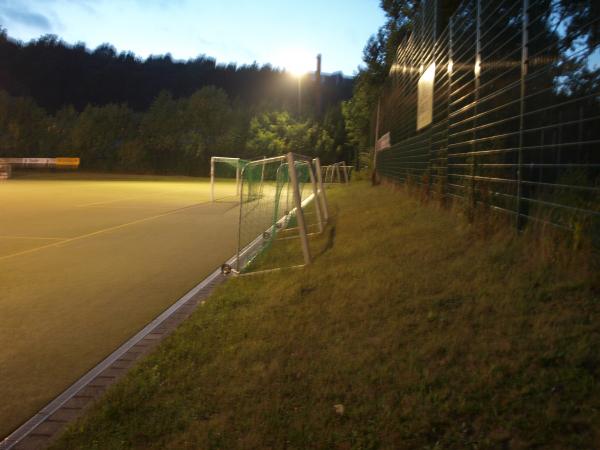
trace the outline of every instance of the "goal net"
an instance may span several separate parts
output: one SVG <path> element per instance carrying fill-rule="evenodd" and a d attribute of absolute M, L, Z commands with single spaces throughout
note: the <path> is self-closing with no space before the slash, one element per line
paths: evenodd
<path fill-rule="evenodd" d="M 239 201 L 239 197 L 241 190 L 241 172 L 247 161 L 239 158 L 212 156 L 211 160 L 210 177 L 211 201 Z"/>
<path fill-rule="evenodd" d="M 239 272 L 252 270 L 257 257 L 279 240 L 296 240 L 293 244 L 294 252 L 282 256 L 283 260 L 273 262 L 277 267 L 308 264 L 312 259 L 309 237 L 322 231 L 328 217 L 327 204 L 321 181 L 319 162 L 303 156 L 290 153 L 286 155 L 247 162 L 241 172 L 239 228 L 238 229 L 238 249 L 234 264 L 225 268 L 225 272 L 232 269 Z"/>

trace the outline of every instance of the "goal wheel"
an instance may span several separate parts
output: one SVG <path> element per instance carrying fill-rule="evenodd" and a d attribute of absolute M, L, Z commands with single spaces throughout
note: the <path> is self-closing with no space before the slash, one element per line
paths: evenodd
<path fill-rule="evenodd" d="M 271 235 L 269 232 L 265 231 L 264 233 L 263 231 L 263 239 L 267 240 L 270 239 Z"/>
<path fill-rule="evenodd" d="M 221 268 L 221 272 L 223 275 L 227 275 L 231 274 L 232 270 L 232 268 L 229 264 L 225 263 L 226 264 L 222 264 Z"/>

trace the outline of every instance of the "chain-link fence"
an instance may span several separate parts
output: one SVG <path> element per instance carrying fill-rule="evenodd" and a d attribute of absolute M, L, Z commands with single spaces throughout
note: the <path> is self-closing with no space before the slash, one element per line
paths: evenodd
<path fill-rule="evenodd" d="M 380 136 L 388 132 L 392 146 L 375 154 L 378 175 L 396 182 L 415 182 L 433 196 L 461 201 L 474 208 L 483 205 L 510 217 L 519 228 L 527 221 L 547 223 L 565 228 L 600 227 L 600 19 L 594 2 L 569 2 L 565 0 L 510 0 L 489 2 L 481 0 L 465 0 L 442 28 L 438 0 L 424 0 L 411 35 L 398 47 L 397 57 L 381 97 L 376 128 Z"/>

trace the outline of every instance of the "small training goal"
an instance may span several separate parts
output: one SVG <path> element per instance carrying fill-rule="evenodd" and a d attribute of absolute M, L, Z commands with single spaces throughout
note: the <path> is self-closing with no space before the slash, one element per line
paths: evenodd
<path fill-rule="evenodd" d="M 239 219 L 237 253 L 234 258 L 223 265 L 223 272 L 239 274 L 254 271 L 256 258 L 277 241 L 289 241 L 291 246 L 299 251 L 280 255 L 280 260 L 273 262 L 278 268 L 311 264 L 315 252 L 311 248 L 309 238 L 322 232 L 328 220 L 328 212 L 326 196 L 322 182 L 319 160 L 297 154 L 289 153 L 285 155 L 245 162 L 239 173 Z M 265 270 L 263 264 L 260 270 Z M 292 243 L 297 241 L 299 246 Z"/>
<path fill-rule="evenodd" d="M 211 156 L 210 175 L 210 179 L 211 201 L 238 201 L 241 188 L 241 172 L 247 161 L 240 158 L 231 157 Z"/>
<path fill-rule="evenodd" d="M 347 165 L 343 160 L 342 162 L 336 163 L 329 165 L 325 165 L 321 167 L 323 182 L 326 183 L 349 183 L 352 174 L 353 166 Z"/>

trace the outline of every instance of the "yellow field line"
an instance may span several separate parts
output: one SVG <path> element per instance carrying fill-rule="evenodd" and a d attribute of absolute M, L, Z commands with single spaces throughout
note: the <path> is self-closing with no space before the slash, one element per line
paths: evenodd
<path fill-rule="evenodd" d="M 116 203 L 131 200 L 149 196 L 154 194 L 150 193 L 146 193 L 148 194 L 137 195 L 135 196 L 122 198 L 114 200 L 103 201 L 86 204 L 76 205 L 76 207 L 88 207 L 92 206 L 103 205 L 112 203 Z M 161 194 L 156 194 L 159 195 Z"/>
<path fill-rule="evenodd" d="M 104 205 L 97 205 L 93 206 L 88 206 L 90 207 L 99 208 L 120 209 L 152 209 L 163 208 L 165 207 L 160 205 L 154 206 L 124 206 Z"/>
<path fill-rule="evenodd" d="M 156 215 L 140 219 L 96 231 L 71 238 L 65 239 L 59 242 L 52 243 L 8 255 L 0 256 L 0 261 L 5 259 L 35 252 L 43 249 L 60 246 L 74 241 L 83 239 L 100 234 L 151 220 L 167 216 L 179 212 L 206 204 L 208 202 L 204 202 L 180 208 Z"/>
<path fill-rule="evenodd" d="M 118 198 L 120 199 L 102 201 L 85 204 L 76 205 L 76 207 L 85 207 L 98 206 L 127 201 L 132 200 L 149 197 L 155 198 L 161 196 L 167 196 L 181 194 L 177 192 L 149 192 L 151 193 L 146 193 L 128 197 Z"/>
<path fill-rule="evenodd" d="M 29 236 L 15 235 L 0 235 L 0 239 L 21 239 L 42 240 L 65 240 L 69 238 L 48 237 Z"/>

